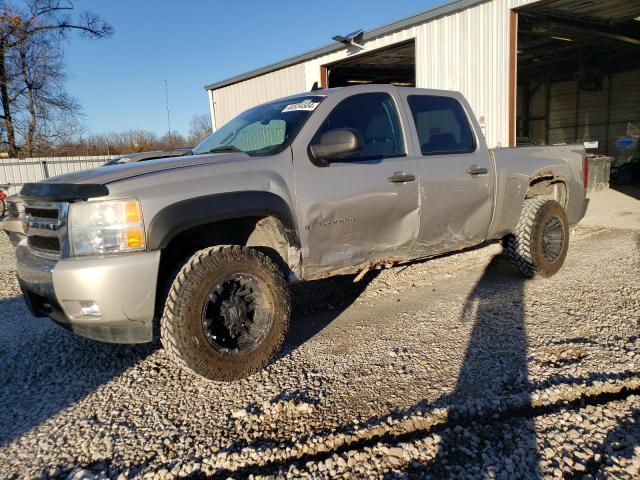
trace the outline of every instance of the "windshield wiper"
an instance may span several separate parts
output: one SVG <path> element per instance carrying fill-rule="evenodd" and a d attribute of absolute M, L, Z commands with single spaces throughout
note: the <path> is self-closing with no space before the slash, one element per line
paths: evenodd
<path fill-rule="evenodd" d="M 227 145 L 229 146 L 219 146 L 211 149 L 204 153 L 219 153 L 238 152 L 242 152 L 242 150 L 240 150 L 236 147 L 232 145 Z"/>

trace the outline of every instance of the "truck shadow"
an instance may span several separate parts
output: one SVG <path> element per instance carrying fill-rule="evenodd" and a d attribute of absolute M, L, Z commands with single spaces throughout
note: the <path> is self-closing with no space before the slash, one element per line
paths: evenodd
<path fill-rule="evenodd" d="M 355 275 L 346 275 L 311 281 L 291 286 L 292 306 L 292 316 L 289 331 L 286 338 L 284 347 L 276 358 L 282 358 L 312 338 L 329 325 L 343 312 L 356 301 L 374 279 L 381 273 L 375 270 L 369 272 L 358 282 L 354 284 Z"/>
<path fill-rule="evenodd" d="M 0 301 L 0 327 L 3 337 L 0 341 L 0 399 L 2 410 L 0 417 L 0 446 L 10 443 L 28 431 L 40 425 L 51 417 L 62 412 L 145 358 L 157 348 L 155 344 L 133 345 L 116 345 L 97 342 L 79 337 L 54 324 L 48 319 L 31 317 L 21 296 Z"/>
<path fill-rule="evenodd" d="M 313 337 L 333 322 L 336 318 L 356 301 L 367 288 L 371 282 L 380 275 L 381 270 L 370 270 L 362 279 L 355 283 L 356 274 L 350 275 L 343 275 L 296 284 L 291 287 L 292 303 L 292 316 L 288 333 L 283 350 L 278 354 L 276 359 L 284 357 Z M 486 242 L 479 245 L 473 246 L 460 251 L 446 253 L 433 257 L 417 260 L 413 264 L 426 263 L 438 258 L 443 258 L 455 255 L 461 252 L 469 252 L 482 249 L 495 242 Z"/>
<path fill-rule="evenodd" d="M 4 408 L 0 420 L 0 446 L 10 443 L 25 433 L 72 406 L 133 366 L 144 360 L 160 346 L 159 342 L 137 345 L 121 345 L 102 343 L 80 337 L 56 325 L 47 318 L 34 318 L 28 311 L 21 296 L 0 300 L 0 331 L 4 332 L 0 344 L 0 404 Z M 289 333 L 280 357 L 303 344 L 332 322 L 336 317 L 357 299 L 378 272 L 372 272 L 355 285 L 352 276 L 330 278 L 292 287 L 293 316 Z"/>

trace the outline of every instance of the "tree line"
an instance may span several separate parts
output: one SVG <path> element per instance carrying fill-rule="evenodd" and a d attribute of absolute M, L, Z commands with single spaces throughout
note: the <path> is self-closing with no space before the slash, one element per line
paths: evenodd
<path fill-rule="evenodd" d="M 90 39 L 101 39 L 111 36 L 114 28 L 96 14 L 89 12 L 78 12 L 70 1 L 58 0 L 0 0 L 0 152 L 5 152 L 11 157 L 21 157 L 128 153 L 138 151 L 195 145 L 212 131 L 206 114 L 194 117 L 187 138 L 174 131 L 160 137 L 148 131 L 133 131 L 100 135 L 86 135 L 80 123 L 80 104 L 65 91 L 64 44 L 74 31 Z"/>
<path fill-rule="evenodd" d="M 184 136 L 178 132 L 172 132 L 159 136 L 152 132 L 144 130 L 134 130 L 94 135 L 75 134 L 72 138 L 54 143 L 50 143 L 47 147 L 39 150 L 36 156 L 69 156 L 92 155 L 116 155 L 153 150 L 162 150 L 183 147 L 192 148 L 210 135 L 212 131 L 209 116 L 203 113 L 192 118 L 188 135 Z"/>

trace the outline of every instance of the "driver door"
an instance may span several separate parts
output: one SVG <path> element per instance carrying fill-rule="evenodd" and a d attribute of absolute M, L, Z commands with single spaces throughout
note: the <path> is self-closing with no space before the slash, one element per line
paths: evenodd
<path fill-rule="evenodd" d="M 416 158 L 407 154 L 406 122 L 391 91 L 373 91 L 353 95 L 346 89 L 327 97 L 305 127 L 305 132 L 293 143 L 293 155 L 298 218 L 303 250 L 305 276 L 313 276 L 329 271 L 392 257 L 406 257 L 417 236 L 419 224 L 419 203 Z M 364 140 L 364 149 L 355 155 L 330 161 L 328 166 L 315 166 L 309 154 L 309 137 L 313 144 L 323 133 L 340 128 L 349 128 L 358 131 Z"/>

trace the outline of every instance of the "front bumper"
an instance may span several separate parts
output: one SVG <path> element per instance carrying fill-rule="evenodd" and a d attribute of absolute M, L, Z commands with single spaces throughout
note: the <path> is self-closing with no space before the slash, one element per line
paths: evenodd
<path fill-rule="evenodd" d="M 21 239 L 25 237 L 22 226 L 22 220 L 19 218 L 8 217 L 3 220 L 2 225 L 3 229 L 9 238 L 12 244 L 15 246 L 19 243 Z"/>
<path fill-rule="evenodd" d="M 153 337 L 153 320 L 155 305 L 155 298 L 160 252 L 146 252 L 96 258 L 71 258 L 55 261 L 33 255 L 26 245 L 26 241 L 21 241 L 16 248 L 18 279 L 27 304 L 34 316 L 49 316 L 56 322 L 82 336 L 111 343 L 142 343 L 151 341 Z M 95 302 L 99 308 L 99 315 L 84 315 L 81 309 L 81 302 Z"/>

